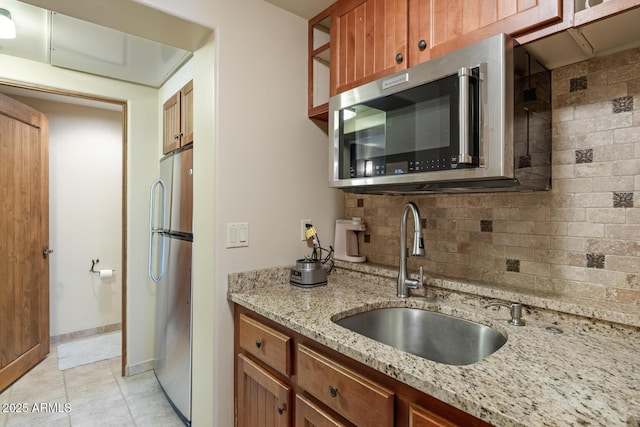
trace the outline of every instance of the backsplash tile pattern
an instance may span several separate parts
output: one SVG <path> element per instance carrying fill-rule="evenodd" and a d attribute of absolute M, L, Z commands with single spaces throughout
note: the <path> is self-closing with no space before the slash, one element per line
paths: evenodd
<path fill-rule="evenodd" d="M 606 57 L 597 58 L 553 70 L 553 115 L 552 190 L 547 192 L 404 196 L 356 195 L 345 193 L 345 217 L 361 217 L 366 221 L 368 242 L 360 235 L 360 250 L 371 263 L 398 266 L 400 216 L 405 201 L 416 201 L 426 225 L 424 232 L 426 256 L 422 258 L 409 257 L 409 268 L 415 270 L 422 264 L 426 271 L 466 279 L 509 285 L 523 290 L 544 291 L 619 303 L 640 305 L 640 207 L 634 207 L 633 199 L 640 191 L 640 49 L 632 49 Z"/>

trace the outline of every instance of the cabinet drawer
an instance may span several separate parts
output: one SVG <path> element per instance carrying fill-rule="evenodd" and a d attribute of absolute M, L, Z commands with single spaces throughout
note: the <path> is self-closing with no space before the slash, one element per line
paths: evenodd
<path fill-rule="evenodd" d="M 244 315 L 240 315 L 239 328 L 239 346 L 245 351 L 251 354 L 279 372 L 289 376 L 291 372 L 291 337 L 277 331 L 251 318 Z"/>
<path fill-rule="evenodd" d="M 367 379 L 345 367 L 325 357 L 302 345 L 298 345 L 297 362 L 298 385 L 351 422 L 359 426 L 392 427 L 394 422 L 394 393 L 387 389 Z"/>
<path fill-rule="evenodd" d="M 336 420 L 321 408 L 305 398 L 299 395 L 296 396 L 295 419 L 295 427 L 346 427 L 344 424 Z"/>

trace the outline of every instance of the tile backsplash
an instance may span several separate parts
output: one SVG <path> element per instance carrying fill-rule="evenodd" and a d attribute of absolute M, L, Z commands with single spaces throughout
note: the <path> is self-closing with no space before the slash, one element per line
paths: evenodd
<path fill-rule="evenodd" d="M 543 192 L 442 195 L 391 196 L 345 194 L 345 217 L 363 217 L 368 230 L 359 234 L 359 250 L 371 263 L 398 265 L 400 216 L 404 202 L 412 200 L 420 207 L 427 255 L 423 258 L 409 258 L 409 268 L 416 269 L 422 264 L 427 271 L 454 277 L 510 285 L 523 290 L 552 292 L 640 306 L 640 48 L 622 52 L 553 70 L 552 159 L 552 190 Z"/>

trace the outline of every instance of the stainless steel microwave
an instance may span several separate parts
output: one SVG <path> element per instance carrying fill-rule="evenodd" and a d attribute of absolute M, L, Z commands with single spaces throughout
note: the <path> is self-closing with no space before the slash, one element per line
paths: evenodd
<path fill-rule="evenodd" d="M 349 192 L 368 193 L 407 193 L 548 190 L 551 184 L 551 74 L 508 35 L 502 34 L 332 97 L 329 103 L 329 185 Z"/>

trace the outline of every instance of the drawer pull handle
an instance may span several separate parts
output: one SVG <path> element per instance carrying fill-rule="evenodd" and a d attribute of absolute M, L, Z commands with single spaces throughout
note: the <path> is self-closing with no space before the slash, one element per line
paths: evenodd
<path fill-rule="evenodd" d="M 279 414 L 279 415 L 283 415 L 284 411 L 285 413 L 285 408 L 282 406 L 278 406 L 277 410 Z"/>
<path fill-rule="evenodd" d="M 256 340 L 255 344 L 258 349 L 260 349 L 261 348 L 263 344 L 261 340 Z"/>
<path fill-rule="evenodd" d="M 338 388 L 332 385 L 329 385 L 328 390 L 331 397 L 337 397 L 338 392 Z"/>

